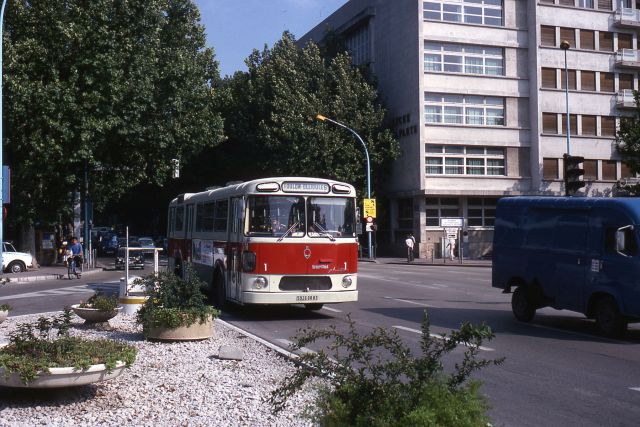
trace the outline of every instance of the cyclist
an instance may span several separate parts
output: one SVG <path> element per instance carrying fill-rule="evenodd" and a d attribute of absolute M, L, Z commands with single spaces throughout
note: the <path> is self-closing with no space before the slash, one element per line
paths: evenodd
<path fill-rule="evenodd" d="M 72 243 L 69 249 L 71 252 L 71 257 L 74 262 L 73 270 L 79 279 L 81 276 L 80 271 L 76 270 L 78 266 L 81 266 L 83 261 L 83 248 L 81 243 L 79 243 L 77 237 L 72 237 Z"/>

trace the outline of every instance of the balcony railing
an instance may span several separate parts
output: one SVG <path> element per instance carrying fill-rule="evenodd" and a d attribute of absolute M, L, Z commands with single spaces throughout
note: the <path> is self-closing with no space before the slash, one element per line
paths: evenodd
<path fill-rule="evenodd" d="M 615 15 L 614 22 L 621 26 L 640 27 L 640 10 L 631 8 L 622 7 L 616 10 Z"/>
<path fill-rule="evenodd" d="M 632 49 L 621 49 L 616 54 L 616 64 L 620 66 L 635 67 L 640 67 L 640 50 Z"/>
<path fill-rule="evenodd" d="M 635 108 L 636 106 L 634 94 L 634 91 L 629 89 L 625 89 L 620 91 L 616 94 L 616 103 L 617 107 L 622 108 Z"/>

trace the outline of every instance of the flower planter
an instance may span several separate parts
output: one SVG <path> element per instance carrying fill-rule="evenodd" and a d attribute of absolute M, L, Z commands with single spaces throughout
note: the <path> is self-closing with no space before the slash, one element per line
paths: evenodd
<path fill-rule="evenodd" d="M 208 320 L 203 323 L 197 322 L 189 326 L 184 326 L 175 328 L 159 327 L 150 327 L 147 334 L 147 338 L 152 340 L 169 341 L 186 341 L 203 340 L 212 337 L 213 333 L 213 318 L 210 317 Z"/>
<path fill-rule="evenodd" d="M 117 362 L 115 367 L 109 374 L 105 365 L 103 364 L 92 365 L 86 370 L 77 369 L 72 367 L 50 368 L 46 374 L 41 374 L 33 381 L 25 385 L 20 378 L 19 373 L 12 373 L 7 376 L 2 368 L 0 368 L 0 386 L 19 388 L 56 388 L 81 386 L 111 379 L 118 377 L 124 370 L 126 366 L 124 362 Z"/>
<path fill-rule="evenodd" d="M 114 310 L 109 312 L 100 310 L 93 308 L 83 308 L 78 304 L 70 306 L 74 313 L 86 321 L 86 323 L 99 323 L 106 322 L 117 315 L 122 308 L 118 307 Z"/>
<path fill-rule="evenodd" d="M 4 322 L 7 319 L 8 315 L 8 311 L 6 310 L 2 311 L 0 311 L 0 323 Z"/>

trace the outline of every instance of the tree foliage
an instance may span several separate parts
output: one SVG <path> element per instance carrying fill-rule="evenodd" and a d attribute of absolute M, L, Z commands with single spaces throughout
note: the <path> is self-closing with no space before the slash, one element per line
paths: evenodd
<path fill-rule="evenodd" d="M 634 92 L 634 96 L 636 105 L 636 111 L 634 116 L 628 117 L 621 117 L 620 124 L 620 128 L 616 136 L 616 147 L 622 158 L 622 161 L 630 168 L 631 172 L 636 174 L 640 173 L 640 101 L 638 92 Z M 640 185 L 629 184 L 631 185 L 619 186 L 618 190 L 623 190 L 632 195 L 636 195 L 640 194 Z"/>
<path fill-rule="evenodd" d="M 12 168 L 12 212 L 18 223 L 57 220 L 61 211 L 71 207 L 70 192 L 80 190 L 85 163 L 90 173 L 90 192 L 95 206 L 99 208 L 140 182 L 162 183 L 169 175 L 172 158 L 183 160 L 221 140 L 222 121 L 214 111 L 212 83 L 219 78 L 213 51 L 205 47 L 205 37 L 198 10 L 191 0 L 115 0 L 40 2 L 13 0 L 7 6 L 4 40 L 5 80 L 4 141 L 8 162 Z"/>
<path fill-rule="evenodd" d="M 316 176 L 337 179 L 356 184 L 358 189 L 363 189 L 366 173 L 363 149 L 359 141 L 348 131 L 326 122 L 318 122 L 315 117 L 320 114 L 346 124 L 361 135 L 368 147 L 374 174 L 378 175 L 398 153 L 398 144 L 390 131 L 384 127 L 385 110 L 378 103 L 376 89 L 365 80 L 359 70 L 352 66 L 350 57 L 345 53 L 338 54 L 332 59 L 325 61 L 318 46 L 312 42 L 300 49 L 291 33 L 284 33 L 282 38 L 270 49 L 256 50 L 246 60 L 248 71 L 238 73 L 226 80 L 219 99 L 225 120 L 225 135 L 229 138 L 221 148 L 228 158 L 242 159 L 245 166 L 230 171 L 235 177 L 245 179 L 263 176 L 285 175 Z"/>

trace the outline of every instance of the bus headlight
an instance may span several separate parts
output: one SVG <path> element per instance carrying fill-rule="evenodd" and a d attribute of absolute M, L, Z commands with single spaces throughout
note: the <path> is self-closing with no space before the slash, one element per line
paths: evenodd
<path fill-rule="evenodd" d="M 253 284 L 256 289 L 262 289 L 267 287 L 268 283 L 267 279 L 264 277 L 260 277 L 262 276 L 255 278 Z"/>
<path fill-rule="evenodd" d="M 343 288 L 347 288 L 351 286 L 353 282 L 353 280 L 351 276 L 344 276 L 342 280 L 342 284 Z"/>

